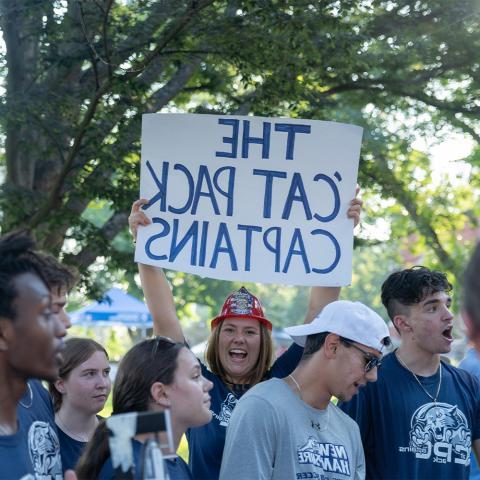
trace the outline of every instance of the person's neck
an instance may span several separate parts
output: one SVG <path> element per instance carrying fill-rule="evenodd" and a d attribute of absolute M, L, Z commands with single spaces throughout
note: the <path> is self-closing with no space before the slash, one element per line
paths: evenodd
<path fill-rule="evenodd" d="M 232 377 L 228 375 L 226 375 L 223 379 L 224 383 L 228 385 L 249 385 L 250 383 L 250 377 Z"/>
<path fill-rule="evenodd" d="M 414 345 L 409 344 L 406 342 L 401 344 L 395 353 L 411 371 L 417 375 L 424 376 L 430 376 L 436 373 L 440 364 L 440 354 L 433 354 L 419 349 Z"/>
<path fill-rule="evenodd" d="M 24 394 L 27 388 L 27 380 L 12 376 L 11 374 L 4 364 L 0 368 L 0 435 L 12 435 L 16 433 L 17 429 L 17 407 L 18 403 Z"/>
<path fill-rule="evenodd" d="M 283 378 L 290 387 L 294 393 L 296 393 L 303 402 L 316 409 L 323 410 L 327 408 L 331 398 L 331 394 L 327 387 L 319 380 L 318 369 L 310 369 L 308 363 L 302 363 L 288 376 Z"/>
<path fill-rule="evenodd" d="M 87 441 L 91 438 L 98 423 L 98 420 L 95 413 L 84 412 L 64 401 L 55 416 L 56 424 L 68 435 L 79 441 Z"/>

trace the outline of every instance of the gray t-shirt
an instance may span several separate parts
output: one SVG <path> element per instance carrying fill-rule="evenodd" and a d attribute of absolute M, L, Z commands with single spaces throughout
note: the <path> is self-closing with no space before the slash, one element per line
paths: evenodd
<path fill-rule="evenodd" d="M 331 402 L 324 411 L 312 408 L 300 399 L 282 379 L 272 379 L 261 383 L 254 387 L 241 398 L 232 414 L 228 428 L 220 475 L 220 480 L 271 480 L 298 480 L 305 479 L 332 480 L 365 479 L 364 455 L 358 425 Z"/>

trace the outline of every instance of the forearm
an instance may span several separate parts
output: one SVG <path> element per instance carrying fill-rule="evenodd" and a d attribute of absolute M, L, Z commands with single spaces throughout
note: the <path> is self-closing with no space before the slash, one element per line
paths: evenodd
<path fill-rule="evenodd" d="M 162 269 L 152 266 L 139 263 L 138 266 L 143 290 L 146 302 L 153 319 L 154 327 L 154 334 L 168 337 L 180 342 L 184 341 L 183 333 L 176 312 L 173 295 L 169 284 Z"/>
<path fill-rule="evenodd" d="M 310 323 L 323 309 L 326 305 L 334 301 L 338 300 L 341 291 L 341 287 L 316 287 L 311 287 L 308 308 L 305 318 L 304 323 Z"/>

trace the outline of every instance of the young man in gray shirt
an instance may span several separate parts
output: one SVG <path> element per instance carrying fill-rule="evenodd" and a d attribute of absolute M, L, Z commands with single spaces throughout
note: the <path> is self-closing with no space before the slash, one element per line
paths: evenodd
<path fill-rule="evenodd" d="M 292 374 L 282 379 L 273 379 L 260 383 L 242 397 L 232 415 L 228 429 L 221 470 L 220 480 L 262 479 L 291 480 L 307 479 L 332 480 L 363 479 L 365 475 L 364 455 L 358 425 L 330 401 L 333 395 L 343 401 L 351 399 L 365 383 L 376 381 L 377 369 L 381 360 L 383 347 L 389 344 L 388 329 L 383 319 L 370 309 L 359 302 L 338 301 L 327 305 L 312 323 L 285 329 L 295 342 L 305 347 L 301 362 Z"/>

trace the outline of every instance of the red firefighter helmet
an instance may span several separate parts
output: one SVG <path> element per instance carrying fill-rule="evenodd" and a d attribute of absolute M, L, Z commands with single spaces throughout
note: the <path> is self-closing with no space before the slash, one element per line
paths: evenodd
<path fill-rule="evenodd" d="M 211 325 L 212 330 L 222 321 L 227 318 L 238 318 L 253 319 L 257 320 L 270 330 L 272 330 L 272 323 L 266 318 L 265 318 L 262 306 L 258 298 L 251 294 L 243 285 L 238 291 L 236 291 L 229 295 L 224 303 L 220 314 L 212 320 Z"/>

